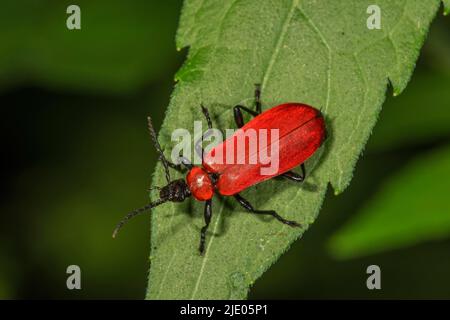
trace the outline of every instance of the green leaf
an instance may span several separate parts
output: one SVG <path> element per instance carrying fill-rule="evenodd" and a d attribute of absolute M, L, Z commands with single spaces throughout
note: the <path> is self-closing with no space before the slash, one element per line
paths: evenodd
<path fill-rule="evenodd" d="M 67 30 L 66 19 L 70 16 L 65 11 L 71 3 L 66 1 L 22 1 L 3 1 L 0 14 L 0 85 L 5 86 L 20 82 L 33 82 L 50 87 L 112 93 L 132 91 L 162 75 L 176 56 L 171 37 L 175 31 L 174 22 L 178 5 L 174 2 L 137 0 L 124 2 L 101 0 L 92 1 L 82 0 L 76 2 L 81 11 L 81 30 Z"/>
<path fill-rule="evenodd" d="M 444 8 L 444 15 L 446 15 L 450 14 L 450 0 L 443 0 Z"/>
<path fill-rule="evenodd" d="M 19 269 L 17 265 L 17 261 L 14 260 L 11 256 L 6 253 L 8 251 L 2 246 L 0 246 L 1 251 L 0 256 L 0 299 L 3 300 L 10 299 L 14 299 L 16 293 L 15 289 L 17 286 L 18 274 L 17 270 Z M 2 243 L 6 243 L 6 238 L 2 238 Z"/>
<path fill-rule="evenodd" d="M 389 99 L 384 106 L 380 119 L 366 148 L 371 151 L 378 151 L 426 143 L 432 140 L 450 135 L 450 108 L 448 108 L 448 101 L 450 101 L 450 74 L 426 74 L 415 77 L 403 95 L 394 99 Z"/>
<path fill-rule="evenodd" d="M 446 147 L 425 156 L 418 157 L 384 184 L 366 207 L 331 238 L 330 245 L 332 253 L 338 258 L 351 258 L 364 255 L 368 255 L 392 249 L 413 245 L 420 242 L 444 238 L 450 236 L 450 203 L 448 199 L 448 182 L 450 178 L 450 147 Z"/>
<path fill-rule="evenodd" d="M 177 46 L 181 48 L 189 46 L 189 57 L 176 77 L 179 82 L 175 88 L 159 138 L 168 156 L 173 145 L 169 138 L 175 128 L 193 129 L 193 121 L 202 119 L 200 108 L 201 103 L 209 107 L 215 126 L 219 128 L 234 128 L 231 107 L 239 103 L 252 106 L 254 83 L 261 83 L 263 105 L 265 109 L 286 101 L 300 101 L 320 108 L 326 117 L 329 134 L 328 142 L 306 165 L 308 178 L 305 184 L 300 185 L 277 179 L 265 182 L 242 193 L 259 209 L 274 209 L 287 218 L 296 220 L 303 224 L 303 229 L 294 229 L 275 221 L 246 213 L 233 200 L 216 197 L 213 203 L 213 216 L 207 236 L 206 251 L 204 258 L 198 255 L 199 230 L 203 225 L 203 205 L 195 201 L 179 204 L 165 204 L 152 212 L 151 263 L 147 299 L 241 299 L 246 297 L 249 287 L 308 227 L 316 218 L 329 182 L 337 193 L 342 192 L 351 180 L 353 168 L 374 125 L 384 99 L 389 78 L 397 95 L 406 87 L 430 23 L 439 8 L 440 1 L 377 1 L 382 11 L 382 30 L 368 30 L 366 26 L 367 8 L 374 1 L 314 1 L 256 1 L 191 0 L 185 2 L 178 31 Z M 165 184 L 160 164 L 152 181 L 156 185 Z"/>

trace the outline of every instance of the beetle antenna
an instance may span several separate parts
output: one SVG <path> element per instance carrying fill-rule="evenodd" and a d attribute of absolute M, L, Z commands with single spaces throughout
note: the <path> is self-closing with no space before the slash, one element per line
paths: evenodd
<path fill-rule="evenodd" d="M 155 190 L 159 190 L 157 191 L 161 190 L 161 187 L 157 186 L 152 186 L 148 188 L 147 187 L 147 191 L 151 192 L 151 191 Z"/>
<path fill-rule="evenodd" d="M 159 158 L 162 162 L 164 167 L 165 172 L 165 176 L 168 183 L 170 183 L 171 180 L 170 175 L 168 162 L 164 155 L 164 154 L 160 145 L 158 141 L 156 133 L 152 124 L 152 121 L 150 116 L 147 117 L 148 122 L 148 126 L 149 132 L 153 142 L 156 149 L 159 154 Z"/>
<path fill-rule="evenodd" d="M 138 215 L 146 211 L 166 202 L 167 202 L 167 199 L 158 199 L 158 200 L 138 209 L 135 210 L 127 214 L 117 225 L 113 232 L 112 237 L 115 238 L 118 232 L 122 227 L 129 220 L 137 215 Z"/>

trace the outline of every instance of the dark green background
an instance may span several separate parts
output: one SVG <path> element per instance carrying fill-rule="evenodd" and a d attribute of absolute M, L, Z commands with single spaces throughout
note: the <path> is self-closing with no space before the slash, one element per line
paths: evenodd
<path fill-rule="evenodd" d="M 0 298 L 143 298 L 147 281 L 150 220 L 148 215 L 137 218 L 127 226 L 116 240 L 111 240 L 111 233 L 116 223 L 126 212 L 147 203 L 151 172 L 155 164 L 155 154 L 147 133 L 146 116 L 151 114 L 158 129 L 174 85 L 173 76 L 184 60 L 187 51 L 176 52 L 174 41 L 181 1 L 131 1 L 115 2 L 99 1 L 78 1 L 82 14 L 82 31 L 68 31 L 65 25 L 67 1 L 8 1 L 0 5 L 0 84 L 2 152 L 2 175 L 0 229 Z M 393 98 L 390 92 L 371 140 L 356 168 L 352 184 L 342 195 L 335 197 L 330 190 L 318 219 L 310 229 L 253 287 L 249 298 L 450 298 L 450 240 L 429 242 L 363 258 L 341 261 L 333 259 L 326 247 L 330 235 L 351 219 L 384 181 L 414 157 L 449 143 L 450 129 L 437 129 L 428 122 L 432 134 L 420 134 L 408 140 L 415 128 L 400 129 L 392 119 L 421 117 L 417 112 L 409 112 L 412 103 L 422 104 L 425 112 L 433 113 L 450 107 L 448 96 L 439 92 L 450 90 L 450 22 L 440 15 L 433 25 L 410 85 L 400 97 Z M 382 269 L 382 291 L 369 291 L 366 287 L 366 266 L 377 263 Z M 82 290 L 66 290 L 66 267 L 72 264 L 80 265 L 82 272 Z"/>

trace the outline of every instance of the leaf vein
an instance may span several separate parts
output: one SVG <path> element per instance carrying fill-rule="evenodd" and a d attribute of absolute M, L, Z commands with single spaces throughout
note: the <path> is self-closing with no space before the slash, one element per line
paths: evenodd
<path fill-rule="evenodd" d="M 285 21 L 278 37 L 278 40 L 270 58 L 268 66 L 264 73 L 263 80 L 261 86 L 263 92 L 266 85 L 269 77 L 276 59 L 277 59 L 281 46 L 283 42 L 289 26 L 291 20 L 295 9 L 298 5 L 299 0 L 293 0 L 289 12 Z"/>
<path fill-rule="evenodd" d="M 327 49 L 328 53 L 327 80 L 327 91 L 325 103 L 325 107 L 323 111 L 326 112 L 328 109 L 330 99 L 331 85 L 331 77 L 332 55 L 332 51 L 330 46 L 328 42 L 323 34 L 313 21 L 310 19 L 300 7 L 297 7 L 297 8 L 299 12 L 313 29 L 314 31 L 319 37 L 321 41 L 325 46 Z"/>

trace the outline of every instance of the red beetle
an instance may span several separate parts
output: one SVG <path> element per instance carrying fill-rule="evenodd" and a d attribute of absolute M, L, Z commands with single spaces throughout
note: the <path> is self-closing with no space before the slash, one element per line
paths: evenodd
<path fill-rule="evenodd" d="M 320 111 L 308 105 L 297 103 L 288 103 L 279 105 L 261 113 L 260 92 L 259 84 L 255 91 L 255 98 L 256 112 L 240 105 L 234 107 L 234 119 L 239 130 L 225 141 L 212 149 L 208 154 L 204 155 L 201 145 L 205 135 L 200 138 L 195 145 L 196 150 L 202 158 L 202 166 L 193 166 L 184 156 L 179 159 L 180 164 L 174 164 L 166 159 L 158 142 L 150 118 L 148 118 L 149 130 L 154 143 L 164 167 L 166 179 L 168 184 L 160 189 L 160 199 L 128 214 L 119 223 L 113 233 L 113 238 L 126 221 L 138 214 L 168 201 L 180 202 L 192 195 L 195 199 L 205 202 L 204 218 L 205 224 L 201 230 L 200 244 L 199 251 L 203 255 L 206 233 L 212 214 L 212 198 L 215 192 L 225 196 L 233 196 L 249 213 L 270 215 L 285 224 L 295 227 L 301 226 L 297 222 L 285 219 L 272 210 L 257 210 L 238 193 L 249 187 L 275 176 L 281 176 L 297 182 L 302 182 L 305 178 L 305 170 L 304 163 L 321 145 L 326 138 L 326 129 L 324 119 Z M 279 133 L 278 144 L 279 166 L 273 174 L 261 174 L 260 170 L 263 166 L 261 162 L 251 163 L 248 160 L 240 164 L 235 163 L 229 164 L 215 161 L 216 154 L 225 154 L 228 142 L 240 133 L 245 133 L 248 129 L 259 130 L 264 129 L 268 130 L 277 129 Z M 185 167 L 189 170 L 185 179 L 180 179 L 171 181 L 169 167 L 180 170 Z M 242 110 L 256 117 L 244 125 Z M 202 106 L 202 110 L 206 118 L 209 129 L 213 128 L 207 108 Z M 301 165 L 302 176 L 289 170 Z M 248 154 L 247 144 L 244 151 Z M 235 142 L 230 145 L 236 146 Z"/>

